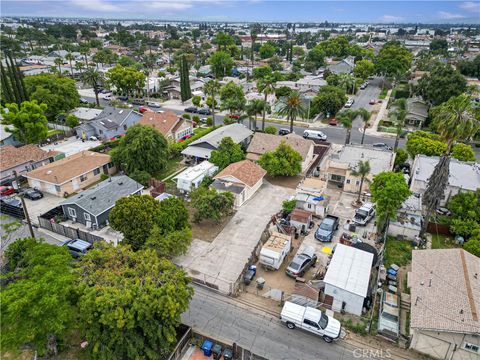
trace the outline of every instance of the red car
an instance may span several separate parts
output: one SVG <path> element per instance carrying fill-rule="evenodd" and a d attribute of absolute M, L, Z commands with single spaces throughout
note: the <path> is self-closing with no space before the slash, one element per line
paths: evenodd
<path fill-rule="evenodd" d="M 328 124 L 333 126 L 337 126 L 338 124 L 337 120 L 335 119 L 337 118 L 333 118 L 329 120 Z"/>
<path fill-rule="evenodd" d="M 0 196 L 7 196 L 12 194 L 16 192 L 16 190 L 11 186 L 0 186 Z"/>
<path fill-rule="evenodd" d="M 238 115 L 232 114 L 227 116 L 229 117 L 229 118 L 238 120 L 239 118 L 240 120 L 240 116 Z"/>
<path fill-rule="evenodd" d="M 139 108 L 139 112 L 143 114 L 144 113 L 148 111 L 149 111 L 149 109 L 143 106 L 140 106 Z"/>

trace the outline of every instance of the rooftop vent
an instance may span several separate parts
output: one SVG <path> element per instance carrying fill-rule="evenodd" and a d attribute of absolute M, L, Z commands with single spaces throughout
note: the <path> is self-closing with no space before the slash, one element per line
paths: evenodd
<path fill-rule="evenodd" d="M 48 175 L 52 173 L 52 170 L 49 170 L 45 173 Z"/>
<path fill-rule="evenodd" d="M 123 181 L 119 182 L 118 183 L 119 186 L 123 185 Z"/>
<path fill-rule="evenodd" d="M 90 198 L 92 199 L 90 200 L 96 200 L 96 196 L 94 196 Z"/>

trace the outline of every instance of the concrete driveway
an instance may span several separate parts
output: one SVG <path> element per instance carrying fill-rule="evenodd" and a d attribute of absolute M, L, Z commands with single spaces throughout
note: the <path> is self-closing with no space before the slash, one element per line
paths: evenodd
<path fill-rule="evenodd" d="M 44 192 L 43 191 L 44 197 L 41 199 L 33 201 L 29 199 L 25 198 L 25 202 L 31 220 L 33 224 L 38 224 L 38 217 L 43 214 L 56 207 L 66 199 L 60 197 Z"/>
<path fill-rule="evenodd" d="M 64 153 L 67 157 L 82 151 L 88 150 L 95 147 L 100 145 L 102 143 L 99 141 L 92 141 L 88 140 L 82 143 L 82 140 L 75 137 L 71 137 L 66 140 L 59 142 L 56 144 L 50 144 L 41 148 L 46 151 L 54 150 L 59 151 Z"/>
<path fill-rule="evenodd" d="M 280 210 L 282 202 L 294 194 L 294 189 L 280 187 L 266 182 L 250 200 L 240 208 L 225 227 L 211 243 L 198 239 L 194 239 L 187 253 L 175 259 L 175 263 L 183 267 L 192 277 L 211 284 L 221 292 L 227 294 L 231 293 L 232 287 L 242 272 L 272 215 Z"/>

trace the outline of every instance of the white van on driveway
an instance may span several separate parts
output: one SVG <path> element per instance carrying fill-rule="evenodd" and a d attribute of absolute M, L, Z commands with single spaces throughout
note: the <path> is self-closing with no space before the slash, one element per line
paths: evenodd
<path fill-rule="evenodd" d="M 305 130 L 303 134 L 303 137 L 306 139 L 315 139 L 324 141 L 327 140 L 327 136 L 321 131 L 317 130 Z"/>

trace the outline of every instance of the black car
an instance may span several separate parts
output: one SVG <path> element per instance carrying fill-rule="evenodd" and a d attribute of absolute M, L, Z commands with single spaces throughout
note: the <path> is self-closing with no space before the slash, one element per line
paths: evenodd
<path fill-rule="evenodd" d="M 132 104 L 137 105 L 143 105 L 145 104 L 145 100 L 143 99 L 137 99 L 139 98 L 135 99 L 132 102 Z"/>
<path fill-rule="evenodd" d="M 285 128 L 281 128 L 281 130 L 280 128 L 278 134 L 282 136 L 290 134 L 290 130 Z"/>
<path fill-rule="evenodd" d="M 29 188 L 24 191 L 23 194 L 24 197 L 34 201 L 43 198 L 43 193 L 37 189 Z"/>
<path fill-rule="evenodd" d="M 121 101 L 127 101 L 128 99 L 128 97 L 126 96 L 118 96 L 117 99 Z"/>
<path fill-rule="evenodd" d="M 88 104 L 89 103 L 87 99 L 83 98 L 80 98 L 80 103 L 84 104 Z"/>
<path fill-rule="evenodd" d="M 193 106 L 189 107 L 188 107 L 184 109 L 185 112 L 190 113 L 197 113 L 198 111 L 197 107 Z"/>
<path fill-rule="evenodd" d="M 17 208 L 22 209 L 23 207 L 20 199 L 15 198 L 11 197 L 0 197 L 0 204 L 2 205 L 6 205 L 8 206 Z"/>
<path fill-rule="evenodd" d="M 210 109 L 206 108 L 202 108 L 198 110 L 197 113 L 201 115 L 211 115 L 211 113 Z"/>

